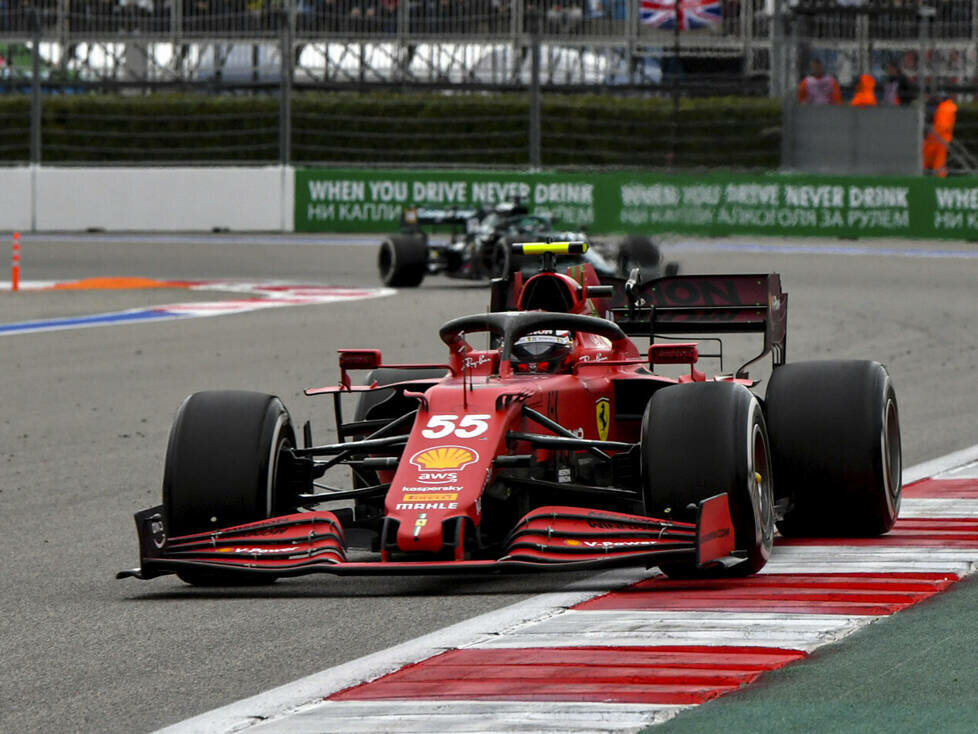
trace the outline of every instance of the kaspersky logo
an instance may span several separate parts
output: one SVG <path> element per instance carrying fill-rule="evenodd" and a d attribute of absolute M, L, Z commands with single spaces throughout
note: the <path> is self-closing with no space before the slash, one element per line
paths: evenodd
<path fill-rule="evenodd" d="M 474 450 L 458 446 L 439 446 L 422 450 L 410 457 L 409 461 L 420 470 L 434 471 L 447 470 L 459 470 L 479 460 L 479 454 Z"/>

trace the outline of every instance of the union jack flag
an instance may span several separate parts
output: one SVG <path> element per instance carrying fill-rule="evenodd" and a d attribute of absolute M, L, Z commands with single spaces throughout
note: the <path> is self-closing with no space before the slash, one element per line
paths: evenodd
<path fill-rule="evenodd" d="M 680 30 L 691 30 L 720 22 L 722 16 L 721 0 L 679 0 L 678 12 Z M 674 29 L 677 10 L 677 0 L 641 0 L 640 13 L 641 22 L 659 27 L 663 29 Z"/>

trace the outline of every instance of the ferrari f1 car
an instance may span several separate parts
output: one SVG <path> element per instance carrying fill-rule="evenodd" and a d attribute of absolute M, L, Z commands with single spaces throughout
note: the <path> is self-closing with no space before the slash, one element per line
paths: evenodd
<path fill-rule="evenodd" d="M 750 574 L 763 568 L 771 553 L 776 528 L 788 536 L 882 534 L 895 523 L 901 500 L 900 435 L 896 397 L 886 368 L 873 361 L 785 362 L 787 299 L 777 274 L 672 276 L 648 280 L 599 277 L 588 264 L 565 275 L 554 268 L 555 253 L 584 249 L 584 244 L 513 245 L 520 255 L 542 250 L 546 262 L 540 272 L 526 279 L 519 272 L 493 283 L 491 312 L 453 319 L 439 329 L 447 357 L 431 364 L 387 364 L 376 349 L 341 349 L 338 385 L 308 389 L 305 394 L 332 398 L 338 441 L 315 445 L 307 422 L 299 444 L 287 408 L 273 395 L 234 391 L 199 392 L 188 397 L 177 412 L 167 447 L 161 505 L 136 513 L 141 567 L 118 575 L 148 579 L 173 572 L 190 584 L 259 583 L 306 573 L 363 574 L 526 572 L 626 565 L 656 566 L 672 577 Z M 698 369 L 699 343 L 676 338 L 741 333 L 761 335 L 761 353 L 734 373 L 709 377 Z M 763 400 L 746 367 L 770 354 L 774 369 Z M 340 470 L 352 473 L 344 485 L 325 479 Z M 357 400 L 352 420 L 342 410 L 346 399 Z M 679 377 L 660 375 L 659 365 L 672 365 Z M 350 378 L 356 370 L 368 371 L 362 385 Z"/>
<path fill-rule="evenodd" d="M 400 233 L 386 238 L 382 241 L 378 257 L 378 269 L 383 284 L 393 287 L 416 287 L 429 274 L 443 274 L 449 277 L 472 280 L 487 280 L 507 275 L 511 271 L 532 268 L 538 260 L 513 252 L 511 244 L 528 239 L 586 240 L 584 233 L 557 231 L 551 216 L 531 213 L 525 205 L 517 202 L 500 204 L 491 209 L 406 209 L 402 215 Z M 589 262 L 600 276 L 627 275 L 633 267 L 640 266 L 646 278 L 678 273 L 678 262 L 665 263 L 655 242 L 647 236 L 629 235 L 615 246 L 598 244 L 579 254 L 564 254 L 557 259 L 560 266 Z M 450 240 L 445 243 L 432 242 L 423 227 L 451 227 Z"/>

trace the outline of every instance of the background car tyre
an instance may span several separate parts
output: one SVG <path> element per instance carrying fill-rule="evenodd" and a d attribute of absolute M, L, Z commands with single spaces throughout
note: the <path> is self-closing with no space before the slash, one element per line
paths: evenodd
<path fill-rule="evenodd" d="M 280 490 L 277 479 L 281 453 L 296 444 L 289 414 L 277 397 L 256 392 L 221 390 L 194 393 L 185 400 L 179 409 L 171 430 L 165 459 L 163 497 L 165 527 L 170 538 L 256 521 L 295 510 L 296 498 Z M 186 582 L 199 585 L 270 583 L 275 577 L 224 572 L 187 570 L 177 574 Z"/>
<path fill-rule="evenodd" d="M 641 271 L 641 276 L 644 281 L 655 275 L 661 261 L 661 253 L 658 247 L 650 237 L 639 235 L 627 235 L 619 246 L 618 255 L 618 271 L 621 276 L 627 278 L 632 268 L 639 267 Z"/>
<path fill-rule="evenodd" d="M 378 269 L 382 282 L 388 287 L 418 287 L 427 273 L 428 261 L 428 247 L 423 237 L 408 235 L 392 235 L 382 241 L 378 257 Z"/>
<path fill-rule="evenodd" d="M 512 252 L 512 241 L 507 239 L 494 243 L 490 273 L 491 278 L 503 278 L 509 275 L 512 268 L 513 259 Z"/>
<path fill-rule="evenodd" d="M 770 378 L 765 400 L 774 467 L 779 486 L 790 492 L 788 510 L 777 527 L 784 536 L 876 536 L 890 530 L 898 515 L 902 491 L 902 459 L 897 401 L 889 374 L 877 361 L 806 361 L 776 368 Z"/>
<path fill-rule="evenodd" d="M 773 483 L 769 444 L 762 407 L 756 397 L 744 386 L 728 382 L 706 382 L 676 385 L 660 389 L 653 396 L 643 416 L 641 439 L 641 476 L 647 515 L 695 523 L 696 511 L 688 506 L 725 491 L 728 495 L 734 529 L 735 550 L 747 560 L 732 567 L 697 568 L 693 561 L 666 563 L 659 568 L 670 577 L 700 577 L 750 574 L 760 570 L 770 557 L 774 537 Z"/>

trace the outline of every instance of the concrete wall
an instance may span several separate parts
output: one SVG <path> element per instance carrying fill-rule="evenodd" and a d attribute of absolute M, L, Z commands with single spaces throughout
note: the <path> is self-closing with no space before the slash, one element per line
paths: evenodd
<path fill-rule="evenodd" d="M 0 230 L 19 231 L 29 231 L 31 226 L 32 179 L 29 168 L 6 168 L 0 169 Z"/>
<path fill-rule="evenodd" d="M 782 119 L 782 169 L 786 171 L 842 175 L 895 176 L 919 176 L 922 170 L 921 145 L 924 121 L 922 105 L 904 106 L 853 107 L 846 105 L 804 105 L 787 98 Z"/>
<path fill-rule="evenodd" d="M 70 168 L 4 169 L 1 174 L 7 194 L 0 196 L 0 229 L 17 229 L 45 231 L 82 231 L 95 228 L 104 230 L 209 231 L 215 228 L 257 231 L 291 231 L 293 226 L 294 172 L 290 167 L 271 166 L 259 168 L 225 168 L 203 167 L 169 168 Z"/>

